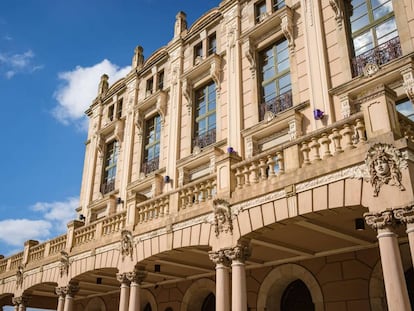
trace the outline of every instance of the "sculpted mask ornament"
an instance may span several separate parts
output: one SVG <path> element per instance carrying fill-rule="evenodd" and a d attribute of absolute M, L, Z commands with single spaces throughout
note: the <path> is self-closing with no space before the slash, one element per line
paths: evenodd
<path fill-rule="evenodd" d="M 365 161 L 369 174 L 369 180 L 374 189 L 373 197 L 377 197 L 382 186 L 386 184 L 392 186 L 396 186 L 399 190 L 404 191 L 405 189 L 401 182 L 402 178 L 401 170 L 407 168 L 407 162 L 403 157 L 400 151 L 391 145 L 385 144 L 374 144 L 368 151 Z"/>
<path fill-rule="evenodd" d="M 132 234 L 131 232 L 127 230 L 123 230 L 121 234 L 122 235 L 121 242 L 121 249 L 122 259 L 123 261 L 126 256 L 130 256 L 130 257 L 132 261 L 133 255 L 133 239 Z"/>
<path fill-rule="evenodd" d="M 16 273 L 16 286 L 18 287 L 22 286 L 23 282 L 23 272 L 24 274 L 23 266 L 21 265 L 19 265 L 17 270 Z"/>
<path fill-rule="evenodd" d="M 60 266 L 59 264 L 60 273 L 61 277 L 66 274 L 67 275 L 69 271 L 69 267 L 71 262 L 70 263 L 69 255 L 67 252 L 63 251 L 61 251 Z"/>
<path fill-rule="evenodd" d="M 215 233 L 218 238 L 219 234 L 223 232 L 226 233 L 230 232 L 231 235 L 233 232 L 233 226 L 231 213 L 231 209 L 228 202 L 224 200 L 220 199 L 217 199 L 213 201 L 214 207 L 214 217 Z"/>

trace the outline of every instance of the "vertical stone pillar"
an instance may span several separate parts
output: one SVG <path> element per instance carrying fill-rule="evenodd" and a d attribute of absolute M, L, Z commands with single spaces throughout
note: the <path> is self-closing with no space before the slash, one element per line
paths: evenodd
<path fill-rule="evenodd" d="M 140 294 L 141 288 L 141 284 L 147 275 L 147 272 L 142 270 L 135 269 L 134 271 L 127 274 L 127 277 L 130 282 L 130 289 L 129 306 L 128 310 L 131 311 L 139 311 L 140 309 L 141 303 Z"/>
<path fill-rule="evenodd" d="M 229 273 L 229 269 L 230 261 L 223 250 L 215 252 L 210 252 L 209 255 L 210 259 L 216 264 L 216 311 L 230 311 L 230 292 Z"/>
<path fill-rule="evenodd" d="M 389 311 L 407 311 L 411 310 L 402 264 L 398 241 L 394 228 L 396 224 L 392 210 L 387 210 L 380 213 L 366 213 L 364 216 L 367 224 L 374 228 L 378 233 L 377 237 L 378 239 L 380 253 L 387 301 Z"/>
<path fill-rule="evenodd" d="M 57 311 L 64 311 L 64 307 L 65 301 L 66 292 L 64 287 L 56 287 L 55 290 L 55 292 L 58 296 L 58 300 Z"/>
<path fill-rule="evenodd" d="M 394 210 L 394 216 L 398 221 L 399 219 L 402 223 L 406 224 L 406 232 L 408 236 L 411 256 L 413 263 L 413 267 L 414 265 L 414 206 L 408 206 L 408 207 L 397 209 Z"/>
<path fill-rule="evenodd" d="M 130 292 L 130 282 L 127 277 L 127 273 L 120 273 L 116 275 L 118 280 L 121 284 L 120 296 L 119 303 L 119 311 L 128 311 L 129 300 Z"/>
<path fill-rule="evenodd" d="M 232 310 L 243 311 L 247 311 L 247 295 L 246 284 L 245 265 L 245 261 L 250 254 L 250 248 L 242 242 L 233 248 L 225 250 L 225 255 L 232 260 L 231 268 L 232 266 Z"/>
<path fill-rule="evenodd" d="M 79 290 L 79 286 L 77 282 L 70 282 L 67 286 L 63 288 L 63 290 L 65 294 L 64 308 L 62 309 L 65 311 L 73 311 L 73 300 L 76 294 Z"/>

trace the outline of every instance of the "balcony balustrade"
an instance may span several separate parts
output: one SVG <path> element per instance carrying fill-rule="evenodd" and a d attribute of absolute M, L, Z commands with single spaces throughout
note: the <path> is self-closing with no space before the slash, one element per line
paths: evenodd
<path fill-rule="evenodd" d="M 161 218 L 169 214 L 169 203 L 170 195 L 165 195 L 160 197 L 146 201 L 141 203 L 137 206 L 138 218 L 138 223 L 142 224 L 143 223 L 156 219 Z"/>
<path fill-rule="evenodd" d="M 402 51 L 399 36 L 392 39 L 364 53 L 357 56 L 352 59 L 352 73 L 353 77 L 355 77 L 363 74 L 367 64 L 374 64 L 379 67 L 391 61 L 392 60 L 402 56 Z"/>
<path fill-rule="evenodd" d="M 215 192 L 216 186 L 216 175 L 215 174 L 200 179 L 190 183 L 182 188 L 179 192 L 180 201 L 179 205 L 179 209 L 181 210 L 192 207 L 208 200 L 211 200 Z"/>
<path fill-rule="evenodd" d="M 102 235 L 109 235 L 120 231 L 125 227 L 126 221 L 126 211 L 121 213 L 120 213 L 110 217 L 103 219 L 102 224 Z"/>
<path fill-rule="evenodd" d="M 293 103 L 292 102 L 292 92 L 288 91 L 268 101 L 261 104 L 260 107 L 260 120 L 263 120 L 266 113 L 267 112 L 271 112 L 275 115 L 279 113 L 292 107 Z"/>
<path fill-rule="evenodd" d="M 65 249 L 66 246 L 67 234 L 60 236 L 48 242 L 50 243 L 49 254 L 50 255 L 56 254 Z"/>

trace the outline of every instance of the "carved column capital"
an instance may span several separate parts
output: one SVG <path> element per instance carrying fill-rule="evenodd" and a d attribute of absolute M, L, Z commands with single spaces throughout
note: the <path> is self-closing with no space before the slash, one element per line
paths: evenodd
<path fill-rule="evenodd" d="M 395 219 L 393 216 L 393 211 L 391 210 L 386 210 L 386 211 L 375 213 L 365 213 L 364 216 L 366 223 L 374 229 L 376 230 L 391 229 L 395 227 L 396 225 Z"/>
<path fill-rule="evenodd" d="M 393 212 L 395 219 L 401 221 L 401 222 L 406 224 L 410 224 L 414 223 L 414 205 L 413 205 L 402 208 L 394 209 Z"/>
<path fill-rule="evenodd" d="M 230 249 L 227 249 L 224 251 L 226 256 L 232 260 L 233 261 L 238 261 L 244 263 L 251 254 L 251 251 L 248 245 L 244 243 L 241 243 Z"/>
<path fill-rule="evenodd" d="M 67 286 L 63 287 L 62 288 L 63 291 L 65 296 L 69 296 L 73 298 L 79 290 L 79 286 L 77 282 L 70 282 Z"/>
<path fill-rule="evenodd" d="M 27 306 L 28 302 L 30 298 L 30 296 L 24 295 L 23 296 L 15 297 L 12 298 L 12 301 L 13 305 L 18 306 L 20 305 Z"/>
<path fill-rule="evenodd" d="M 212 261 L 217 265 L 221 264 L 222 265 L 229 267 L 230 265 L 230 259 L 226 256 L 225 251 L 226 250 L 221 250 L 214 252 L 215 251 L 210 251 L 209 253 L 209 257 L 211 261 Z"/>
<path fill-rule="evenodd" d="M 66 292 L 65 288 L 67 287 L 56 287 L 55 290 L 56 295 L 58 295 L 60 297 L 64 297 L 66 296 Z"/>
<path fill-rule="evenodd" d="M 140 284 L 143 282 L 147 275 L 147 272 L 143 270 L 141 270 L 135 269 L 134 271 L 126 273 L 126 277 L 129 282 L 133 283 Z"/>
<path fill-rule="evenodd" d="M 130 282 L 128 278 L 128 273 L 117 273 L 116 276 L 117 280 L 122 284 L 127 284 L 129 287 Z"/>

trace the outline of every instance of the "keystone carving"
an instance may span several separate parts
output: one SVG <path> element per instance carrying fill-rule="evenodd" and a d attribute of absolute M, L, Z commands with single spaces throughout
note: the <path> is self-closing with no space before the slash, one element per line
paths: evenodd
<path fill-rule="evenodd" d="M 127 230 L 123 230 L 121 233 L 121 250 L 122 260 L 126 259 L 125 258 L 125 257 L 130 256 L 131 260 L 133 259 L 133 239 L 132 234 L 131 232 Z"/>
<path fill-rule="evenodd" d="M 24 275 L 24 269 L 22 265 L 19 265 L 16 272 L 16 287 L 21 287 L 23 283 Z"/>
<path fill-rule="evenodd" d="M 64 274 L 68 275 L 69 269 L 71 262 L 69 258 L 69 254 L 67 252 L 63 251 L 61 251 L 61 255 L 59 267 L 60 273 L 61 278 Z"/>

